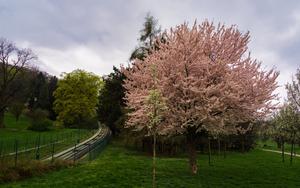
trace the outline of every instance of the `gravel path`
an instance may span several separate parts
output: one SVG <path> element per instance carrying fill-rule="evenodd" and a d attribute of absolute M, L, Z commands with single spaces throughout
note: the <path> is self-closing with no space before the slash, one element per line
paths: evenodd
<path fill-rule="evenodd" d="M 269 152 L 277 153 L 281 154 L 282 152 L 277 150 L 265 149 L 261 149 L 261 150 Z M 292 156 L 300 157 L 300 155 L 298 154 L 294 155 Z M 290 152 L 285 152 L 286 155 L 290 155 Z"/>

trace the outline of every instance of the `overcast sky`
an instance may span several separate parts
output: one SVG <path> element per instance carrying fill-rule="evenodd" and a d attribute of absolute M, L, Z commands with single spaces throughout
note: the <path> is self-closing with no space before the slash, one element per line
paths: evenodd
<path fill-rule="evenodd" d="M 196 18 L 199 22 L 206 20 L 223 23 L 229 26 L 235 23 L 242 32 L 250 31 L 251 37 L 249 48 L 253 56 L 262 62 L 263 66 L 267 68 L 276 67 L 281 73 L 278 80 L 281 86 L 278 90 L 281 96 L 285 96 L 285 92 L 282 86 L 287 82 L 300 66 L 299 58 L 300 40 L 300 1 L 251 0 L 247 1 L 239 0 L 216 1 L 212 0 L 203 1 L 197 0 L 144 0 L 52 0 L 0 0 L 0 36 L 15 42 L 18 46 L 31 48 L 39 58 L 38 66 L 43 70 L 58 76 L 61 72 L 69 72 L 78 68 L 93 72 L 100 75 L 109 74 L 112 70 L 113 65 L 127 64 L 130 53 L 137 44 L 137 39 L 144 20 L 145 15 L 149 12 L 157 19 L 164 30 L 185 22 L 193 23 Z"/>

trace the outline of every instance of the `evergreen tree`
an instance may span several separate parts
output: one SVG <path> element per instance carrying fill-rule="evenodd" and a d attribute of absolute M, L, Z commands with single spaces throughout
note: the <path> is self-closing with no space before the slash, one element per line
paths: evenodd
<path fill-rule="evenodd" d="M 123 86 L 122 85 L 125 78 L 124 74 L 118 69 L 116 67 L 112 67 L 114 72 L 110 74 L 106 77 L 104 77 L 104 88 L 100 91 L 99 98 L 99 102 L 97 112 L 98 110 L 98 116 L 100 121 L 108 126 L 109 126 L 112 131 L 112 132 L 115 136 L 118 132 L 120 132 L 121 125 L 118 125 L 118 123 L 124 114 L 124 111 L 123 111 L 125 104 L 123 97 L 125 96 L 125 91 Z"/>
<path fill-rule="evenodd" d="M 138 47 L 135 48 L 130 57 L 130 60 L 138 59 L 142 60 L 146 57 L 148 53 L 150 53 L 151 48 L 154 47 L 156 39 L 156 37 L 158 37 L 161 32 L 161 29 L 159 25 L 158 27 L 158 20 L 153 17 L 150 13 L 148 13 L 145 18 L 145 22 L 144 22 L 142 30 L 140 30 L 140 33 L 141 35 L 138 41 L 139 41 L 139 43 Z"/>

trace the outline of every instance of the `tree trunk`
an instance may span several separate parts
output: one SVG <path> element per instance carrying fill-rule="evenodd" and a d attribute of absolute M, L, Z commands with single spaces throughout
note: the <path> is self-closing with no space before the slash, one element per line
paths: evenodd
<path fill-rule="evenodd" d="M 208 139 L 208 143 L 209 157 L 209 164 L 211 167 L 211 144 L 210 139 Z"/>
<path fill-rule="evenodd" d="M 20 115 L 17 115 L 16 118 L 16 122 L 20 121 L 19 120 Z"/>
<path fill-rule="evenodd" d="M 154 133 L 153 138 L 153 178 L 152 176 L 153 180 L 152 179 L 153 183 L 152 181 L 153 188 L 157 187 L 156 186 L 156 178 L 155 180 L 156 174 L 156 133 Z"/>
<path fill-rule="evenodd" d="M 5 128 L 4 119 L 4 115 L 5 111 L 3 110 L 1 110 L 0 113 L 0 128 Z"/>
<path fill-rule="evenodd" d="M 242 153 L 246 152 L 245 151 L 245 139 L 243 134 L 242 136 Z"/>
<path fill-rule="evenodd" d="M 144 153 L 145 149 L 145 138 L 142 138 L 142 150 Z"/>
<path fill-rule="evenodd" d="M 293 156 L 293 148 L 294 144 L 292 142 L 291 147 L 290 160 L 290 164 L 292 164 Z"/>
<path fill-rule="evenodd" d="M 220 157 L 221 153 L 221 142 L 219 138 L 218 139 L 218 154 Z"/>
<path fill-rule="evenodd" d="M 295 133 L 293 133 L 292 141 L 291 146 L 290 160 L 290 164 L 292 164 L 293 157 L 294 149 L 294 143 L 295 137 Z"/>
<path fill-rule="evenodd" d="M 191 172 L 193 175 L 197 174 L 198 167 L 197 166 L 197 160 L 196 156 L 197 158 L 196 147 L 196 136 L 194 132 L 189 132 L 191 133 L 187 134 L 187 143 L 189 158 L 189 163 Z"/>
<path fill-rule="evenodd" d="M 281 147 L 282 143 L 281 141 L 276 141 L 277 145 L 278 150 L 279 149 L 283 147 L 282 146 Z"/>
<path fill-rule="evenodd" d="M 223 155 L 225 159 L 226 157 L 226 153 L 227 147 L 226 140 L 224 140 L 224 150 Z"/>
<path fill-rule="evenodd" d="M 284 142 L 282 138 L 281 150 L 282 148 L 282 162 L 284 162 L 284 158 L 285 152 L 284 154 L 285 150 L 284 152 L 285 147 L 284 149 Z"/>

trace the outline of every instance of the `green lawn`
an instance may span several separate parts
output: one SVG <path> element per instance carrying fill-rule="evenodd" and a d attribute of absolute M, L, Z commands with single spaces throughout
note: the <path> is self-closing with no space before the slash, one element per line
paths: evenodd
<path fill-rule="evenodd" d="M 19 121 L 16 121 L 15 117 L 11 114 L 6 112 L 4 121 L 6 125 L 6 129 L 9 130 L 13 131 L 16 130 L 26 130 L 29 125 L 29 119 L 22 115 L 21 116 L 19 119 Z"/>
<path fill-rule="evenodd" d="M 258 148 L 269 149 L 274 150 L 281 151 L 281 148 L 278 148 L 276 142 L 275 142 L 271 140 L 266 140 L 268 141 L 259 141 L 257 142 L 258 146 Z M 291 150 L 291 144 L 289 144 L 285 143 L 285 152 L 290 152 Z M 295 145 L 295 150 L 298 155 L 300 152 L 300 148 L 298 144 Z"/>
<path fill-rule="evenodd" d="M 226 159 L 217 156 L 213 156 L 213 165 L 209 167 L 206 155 L 200 155 L 198 159 L 199 163 L 199 172 L 196 176 L 192 176 L 189 172 L 186 158 L 171 158 L 163 157 L 158 159 L 157 172 L 158 187 L 184 187 L 188 188 L 211 187 L 270 187 L 300 187 L 300 161 L 298 157 L 292 166 L 287 163 L 282 163 L 279 154 L 256 150 L 254 150 L 249 153 L 244 154 L 238 153 L 230 153 Z M 43 176 L 11 184 L 3 185 L 3 187 L 57 187 L 79 187 L 77 188 L 88 187 L 151 187 L 151 167 L 152 161 L 150 157 L 134 151 L 129 150 L 115 143 L 111 143 L 104 151 L 99 158 L 94 161 L 72 168 L 50 173 Z"/>
<path fill-rule="evenodd" d="M 17 142 L 18 147 L 18 151 L 26 150 L 30 149 L 35 148 L 39 145 L 41 146 L 40 153 L 41 158 L 48 156 L 52 152 L 52 147 L 49 143 L 56 142 L 55 149 L 56 152 L 60 151 L 68 147 L 72 146 L 76 143 L 78 139 L 82 140 L 90 137 L 94 132 L 86 130 L 70 129 L 54 127 L 49 131 L 41 132 L 32 131 L 27 129 L 30 124 L 29 120 L 24 116 L 19 117 L 21 118 L 17 122 L 11 114 L 5 114 L 5 119 L 6 129 L 0 129 L 0 155 L 1 161 L 4 155 L 5 159 L 10 158 L 7 154 L 15 152 L 15 146 Z M 36 152 L 36 148 L 28 152 L 22 154 L 18 157 L 35 158 Z"/>

